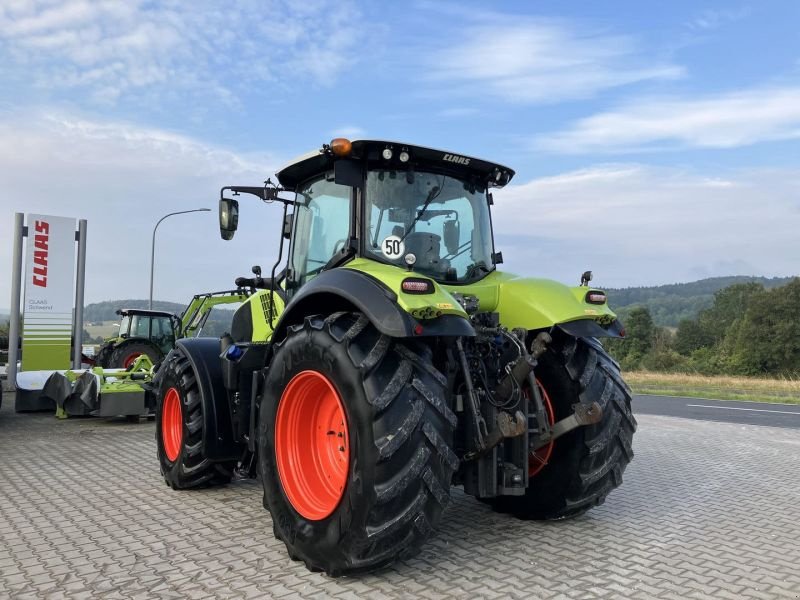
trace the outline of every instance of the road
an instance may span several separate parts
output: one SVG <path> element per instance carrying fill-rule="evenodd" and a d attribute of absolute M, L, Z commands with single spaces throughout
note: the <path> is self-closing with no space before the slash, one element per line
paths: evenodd
<path fill-rule="evenodd" d="M 634 395 L 633 406 L 634 414 L 651 414 L 692 419 L 789 428 L 800 428 L 800 405 L 792 404 L 774 404 L 754 402 L 711 400 L 713 399 L 644 395 Z"/>

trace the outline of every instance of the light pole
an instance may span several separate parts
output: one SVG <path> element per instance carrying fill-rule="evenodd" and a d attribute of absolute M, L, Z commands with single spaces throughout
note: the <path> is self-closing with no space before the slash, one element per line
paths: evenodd
<path fill-rule="evenodd" d="M 199 209 L 195 209 L 175 212 L 164 215 L 156 224 L 153 230 L 152 238 L 151 255 L 150 278 L 149 309 L 152 310 L 153 300 L 153 283 L 154 261 L 155 241 L 156 231 L 161 222 L 171 216 L 182 214 L 197 212 L 210 212 L 211 209 L 205 208 L 201 208 Z"/>

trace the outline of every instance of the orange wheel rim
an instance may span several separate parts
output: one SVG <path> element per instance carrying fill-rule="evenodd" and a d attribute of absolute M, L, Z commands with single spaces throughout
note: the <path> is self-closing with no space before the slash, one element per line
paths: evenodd
<path fill-rule="evenodd" d="M 124 368 L 127 369 L 134 363 L 136 359 L 142 355 L 142 353 L 134 353 L 125 358 L 123 365 Z"/>
<path fill-rule="evenodd" d="M 180 453 L 182 443 L 183 431 L 183 423 L 180 394 L 176 388 L 173 387 L 168 389 L 163 402 L 161 424 L 161 429 L 162 441 L 165 453 L 170 462 L 176 461 Z"/>
<path fill-rule="evenodd" d="M 550 441 L 548 444 L 534 451 L 530 451 L 528 475 L 530 479 L 536 475 L 547 465 L 552 453 L 554 445 L 554 441 Z M 543 401 L 544 406 L 551 426 L 555 423 L 555 417 L 553 407 L 549 396 L 540 381 L 536 378 L 536 383 Z"/>
<path fill-rule="evenodd" d="M 323 520 L 334 512 L 344 494 L 349 472 L 349 445 L 347 419 L 341 397 L 328 379 L 317 371 L 307 370 L 295 375 L 284 390 L 279 403 L 275 427 L 275 448 L 277 469 L 283 489 L 291 505 L 300 515 L 309 520 Z"/>

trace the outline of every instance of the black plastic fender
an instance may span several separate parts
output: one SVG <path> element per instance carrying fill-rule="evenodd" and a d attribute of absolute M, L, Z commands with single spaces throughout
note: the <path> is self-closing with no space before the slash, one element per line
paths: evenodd
<path fill-rule="evenodd" d="M 338 268 L 322 272 L 301 288 L 292 298 L 281 315 L 276 325 L 272 340 L 277 343 L 283 339 L 289 326 L 302 323 L 306 316 L 314 314 L 331 314 L 335 312 L 356 310 L 363 313 L 381 333 L 395 338 L 453 336 L 475 336 L 474 330 L 467 319 L 454 315 L 446 315 L 433 320 L 417 321 L 397 304 L 397 295 L 375 278 L 353 269 Z"/>
<path fill-rule="evenodd" d="M 211 460 L 229 461 L 241 459 L 242 447 L 234 438 L 228 403 L 228 393 L 224 386 L 220 355 L 220 342 L 218 338 L 204 337 L 179 339 L 175 346 L 186 355 L 197 379 L 202 404 L 203 424 L 203 447 L 205 456 Z"/>
<path fill-rule="evenodd" d="M 591 319 L 580 319 L 573 321 L 559 324 L 556 326 L 575 338 L 604 337 L 609 337 L 624 338 L 625 335 L 624 328 L 620 320 L 616 319 L 609 325 L 605 327 L 601 326 L 595 321 Z"/>

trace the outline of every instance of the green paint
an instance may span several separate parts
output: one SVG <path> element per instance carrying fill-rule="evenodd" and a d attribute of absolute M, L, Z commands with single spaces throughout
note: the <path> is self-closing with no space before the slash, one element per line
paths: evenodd
<path fill-rule="evenodd" d="M 589 318 L 603 325 L 611 323 L 617 316 L 607 305 L 596 305 L 585 302 L 586 295 L 592 288 L 578 286 L 572 287 L 547 279 L 523 278 L 507 273 L 494 271 L 478 282 L 465 285 L 445 285 L 413 271 L 359 257 L 342 267 L 362 272 L 376 278 L 397 295 L 397 303 L 405 311 L 421 321 L 444 315 L 468 316 L 451 294 L 457 293 L 477 296 L 480 303 L 480 312 L 499 312 L 501 323 L 509 329 L 522 328 L 529 330 L 544 329 L 560 323 Z M 273 332 L 266 313 L 270 305 L 270 290 L 261 290 L 242 303 L 250 307 L 253 325 L 253 341 L 269 341 Z M 402 291 L 401 282 L 408 277 L 428 279 L 434 288 L 433 294 L 409 294 Z M 275 294 L 274 323 L 286 306 L 281 298 Z"/>
<path fill-rule="evenodd" d="M 519 277 L 512 274 L 494 271 L 478 282 L 464 285 L 448 285 L 434 282 L 435 294 L 426 295 L 405 294 L 401 288 L 402 280 L 410 276 L 430 279 L 412 271 L 363 258 L 356 258 L 344 267 L 360 271 L 375 277 L 397 294 L 399 307 L 415 316 L 423 309 L 430 307 L 442 314 L 466 315 L 451 294 L 456 293 L 477 296 L 480 302 L 480 312 L 499 312 L 502 324 L 510 329 L 519 327 L 529 330 L 540 329 L 580 319 L 590 318 L 607 325 L 617 317 L 607 305 L 594 305 L 585 301 L 587 291 L 597 289 L 579 286 L 571 287 L 551 280 Z"/>
<path fill-rule="evenodd" d="M 22 345 L 22 370 L 27 371 L 53 370 L 64 369 L 70 367 L 71 343 L 71 336 L 64 336 L 60 334 L 40 333 L 32 334 L 23 332 Z"/>
<path fill-rule="evenodd" d="M 451 291 L 474 295 L 480 299 L 480 312 L 499 312 L 502 324 L 510 329 L 519 327 L 529 330 L 546 328 L 555 324 L 590 318 L 607 325 L 617 317 L 607 305 L 594 305 L 584 301 L 588 291 L 597 289 L 579 286 L 571 287 L 551 280 L 534 278 L 522 278 L 512 274 L 494 271 L 478 282 L 472 284 L 456 286 L 447 286 Z"/>
<path fill-rule="evenodd" d="M 466 318 L 466 314 L 445 286 L 439 284 L 427 277 L 393 265 L 389 265 L 364 258 L 357 258 L 346 264 L 345 268 L 360 271 L 381 281 L 384 285 L 397 294 L 398 303 L 403 310 L 415 316 L 426 313 L 437 316 L 444 315 L 458 315 Z M 401 285 L 403 280 L 409 277 L 429 280 L 434 286 L 434 294 L 408 294 L 402 291 Z"/>
<path fill-rule="evenodd" d="M 272 318 L 273 324 L 277 324 L 279 318 L 285 307 L 284 303 L 279 294 L 272 294 L 270 290 L 260 290 L 247 299 L 239 310 L 244 310 L 244 305 L 249 305 L 251 312 L 253 327 L 253 332 L 252 341 L 259 342 L 264 342 L 269 340 L 273 334 L 273 330 L 270 324 L 269 312 L 272 306 Z M 271 304 L 274 300 L 274 306 Z"/>

